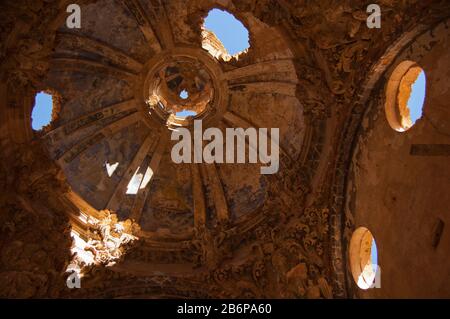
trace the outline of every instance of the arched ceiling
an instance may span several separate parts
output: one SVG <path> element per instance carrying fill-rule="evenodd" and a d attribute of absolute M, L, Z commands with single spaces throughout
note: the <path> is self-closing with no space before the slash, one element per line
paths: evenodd
<path fill-rule="evenodd" d="M 232 225 L 261 208 L 267 196 L 269 180 L 260 173 L 259 164 L 234 164 L 200 165 L 200 171 L 194 171 L 191 164 L 175 164 L 169 157 L 173 144 L 164 116 L 151 109 L 146 101 L 154 94 L 170 104 L 170 100 L 154 82 L 161 83 L 161 72 L 167 72 L 166 65 L 182 70 L 191 70 L 193 80 L 202 70 L 212 77 L 213 97 L 203 115 L 197 117 L 204 120 L 203 128 L 217 127 L 224 131 L 228 127 L 280 128 L 281 147 L 287 157 L 294 161 L 300 155 L 305 128 L 302 105 L 295 95 L 298 80 L 293 61 L 293 54 L 277 30 L 268 26 L 250 14 L 242 15 L 243 23 L 249 27 L 251 42 L 250 52 L 241 54 L 241 63 L 231 63 L 215 59 L 202 48 L 198 25 L 191 22 L 193 14 L 201 18 L 210 6 L 189 13 L 187 7 L 173 4 L 156 9 L 135 1 L 111 1 L 103 0 L 83 7 L 83 28 L 71 30 L 64 26 L 58 29 L 48 74 L 44 82 L 61 96 L 63 101 L 56 121 L 44 137 L 53 158 L 61 165 L 72 189 L 97 210 L 109 209 L 115 211 L 122 219 L 132 218 L 139 222 L 142 229 L 148 237 L 192 237 L 196 210 L 193 174 L 199 174 L 206 208 L 206 223 L 213 225 L 222 222 Z M 153 172 L 150 182 L 135 194 L 127 194 L 127 187 L 134 173 L 145 174 L 148 166 Z M 109 176 L 106 165 L 117 164 L 115 171 Z M 189 73 L 184 72 L 185 80 L 189 79 Z"/>
<path fill-rule="evenodd" d="M 10 262 L 1 265 L 0 284 L 11 295 L 18 294 L 10 280 L 19 286 L 29 275 L 29 268 L 42 275 L 39 283 L 24 291 L 24 296 L 86 296 L 109 297 L 137 296 L 204 297 L 273 297 L 327 298 L 352 296 L 347 274 L 345 238 L 353 226 L 343 218 L 344 195 L 355 138 L 367 101 L 389 63 L 415 37 L 449 15 L 448 1 L 383 1 L 383 27 L 378 30 L 365 28 L 367 3 L 359 1 L 185 0 L 82 0 L 82 29 L 69 30 L 64 25 L 68 1 L 16 1 L 5 1 L 0 12 L 0 73 L 5 82 L 0 84 L 2 161 L 0 176 L 5 176 L 0 186 L 11 200 L 2 202 L 2 224 L 11 225 L 1 242 L 14 248 L 2 252 L 2 259 Z M 273 127 L 280 128 L 280 171 L 273 175 L 261 175 L 257 164 L 174 164 L 170 158 L 172 144 L 167 118 L 175 100 L 161 82 L 171 76 L 173 67 L 190 81 L 202 69 L 203 82 L 212 84 L 204 111 L 198 115 L 204 119 L 204 127 Z M 132 219 L 139 225 L 138 240 L 115 267 L 93 269 L 84 279 L 82 291 L 64 291 L 63 273 L 70 256 L 66 219 L 86 237 L 94 233 L 78 217 L 87 215 L 102 219 L 107 209 L 117 213 L 119 220 Z M 226 9 L 242 21 L 250 32 L 250 49 L 236 60 L 218 61 L 202 48 L 202 20 L 213 6 Z M 34 92 L 51 88 L 60 98 L 60 109 L 50 128 L 44 132 L 32 132 L 29 123 Z M 126 194 L 128 183 L 138 168 L 145 174 L 149 166 L 153 174 L 150 182 L 136 194 Z M 155 91 L 171 107 L 161 110 L 145 103 Z M 32 241 L 46 258 L 28 257 Z M 109 177 L 105 164 L 118 166 Z M 49 238 L 61 243 L 56 249 Z M 190 120 L 181 123 L 190 128 Z M 47 152 L 40 147 L 44 140 Z"/>

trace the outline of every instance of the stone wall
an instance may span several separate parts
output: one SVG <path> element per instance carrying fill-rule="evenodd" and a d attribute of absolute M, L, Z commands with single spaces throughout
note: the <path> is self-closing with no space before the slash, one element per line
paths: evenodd
<path fill-rule="evenodd" d="M 364 291 L 355 289 L 361 297 L 411 298 L 450 297 L 449 282 L 450 267 L 448 263 L 449 237 L 447 226 L 450 221 L 448 187 L 450 172 L 448 164 L 448 153 L 435 151 L 443 144 L 448 146 L 450 139 L 448 124 L 450 117 L 447 105 L 450 94 L 448 86 L 449 53 L 448 20 L 420 35 L 404 48 L 386 71 L 369 106 L 361 127 L 361 134 L 357 141 L 348 188 L 347 216 L 356 227 L 363 226 L 368 228 L 374 235 L 378 249 L 378 258 L 381 269 L 381 288 Z M 404 132 L 398 132 L 390 127 L 385 115 L 385 85 L 396 66 L 405 59 L 415 61 L 425 71 L 427 84 L 423 115 L 412 128 Z M 442 234 L 436 234 L 436 226 L 440 221 L 444 223 L 444 230 Z M 414 152 L 423 145 L 428 146 L 424 152 Z M 436 247 L 435 236 L 440 236 L 440 240 Z"/>
<path fill-rule="evenodd" d="M 366 29 L 366 6 L 372 1 L 331 1 L 214 0 L 169 1 L 123 0 L 78 1 L 86 11 L 86 28 L 70 33 L 64 26 L 68 1 L 4 1 L 0 6 L 0 148 L 0 296 L 5 297 L 121 297 L 312 298 L 448 296 L 448 246 L 446 228 L 437 247 L 432 225 L 439 218 L 448 225 L 446 188 L 449 184 L 446 157 L 429 155 L 428 151 L 411 151 L 411 144 L 448 144 L 447 78 L 448 60 L 447 26 L 434 27 L 450 14 L 448 1 L 382 1 L 382 29 Z M 174 169 L 168 161 L 166 140 L 147 137 L 168 134 L 161 119 L 142 116 L 147 108 L 142 94 L 149 67 L 159 63 L 153 57 L 170 59 L 180 52 L 189 52 L 190 57 L 205 62 L 217 80 L 218 103 L 208 125 L 279 127 L 282 135 L 280 173 L 262 178 L 255 167 L 234 169 L 203 165 Z M 145 230 L 136 231 L 138 238 L 114 267 L 94 266 L 86 270 L 81 289 L 67 290 L 65 270 L 70 260 L 71 227 L 89 239 L 103 240 L 96 228 L 79 218 L 84 214 L 102 221 L 110 204 L 121 218 L 142 219 Z M 406 58 L 415 59 L 426 70 L 429 86 L 424 119 L 403 135 L 390 129 L 383 115 L 383 84 L 397 61 Z M 201 51 L 201 22 L 211 8 L 215 7 L 226 9 L 240 19 L 250 32 L 250 50 L 228 61 L 206 58 L 207 51 Z M 348 241 L 354 227 L 365 224 L 378 242 L 383 288 L 363 293 L 354 286 L 347 262 Z M 30 118 L 35 92 L 50 89 L 58 93 L 60 107 L 51 125 L 40 133 L 31 129 Z M 155 184 L 130 201 L 114 196 L 126 187 L 126 180 L 138 165 L 145 162 L 160 171 Z M 127 163 L 116 179 L 101 179 L 102 155 Z M 149 197 L 158 205 L 145 204 Z"/>

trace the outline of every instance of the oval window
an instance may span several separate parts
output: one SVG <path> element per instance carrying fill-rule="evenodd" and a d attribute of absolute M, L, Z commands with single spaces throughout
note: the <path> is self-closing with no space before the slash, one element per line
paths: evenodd
<path fill-rule="evenodd" d="M 426 90 L 426 78 L 424 70 L 413 61 L 404 61 L 398 65 L 392 74 L 388 82 L 386 93 L 386 100 L 385 109 L 388 122 L 392 128 L 399 132 L 403 132 L 411 128 L 422 116 Z"/>
<path fill-rule="evenodd" d="M 353 277 L 358 287 L 365 290 L 372 287 L 376 280 L 378 270 L 378 254 L 375 240 L 371 232 L 366 227 L 359 227 L 353 234 L 351 239 L 349 253 L 350 261 L 350 265 Z"/>

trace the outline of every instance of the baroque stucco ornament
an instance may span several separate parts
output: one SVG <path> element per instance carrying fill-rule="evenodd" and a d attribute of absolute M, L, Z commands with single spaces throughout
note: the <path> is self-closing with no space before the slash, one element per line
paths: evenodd
<path fill-rule="evenodd" d="M 119 221 L 116 214 L 113 214 L 109 211 L 102 211 L 103 216 L 100 220 L 90 219 L 89 223 L 91 224 L 88 231 L 88 239 L 83 247 L 76 247 L 90 253 L 92 257 L 92 261 L 75 251 L 72 261 L 67 270 L 75 270 L 82 275 L 84 271 L 83 267 L 97 265 L 102 265 L 108 267 L 112 266 L 118 262 L 122 257 L 131 243 L 139 238 L 131 234 L 139 231 L 139 226 L 130 220 L 123 221 Z"/>
<path fill-rule="evenodd" d="M 354 217 L 345 210 L 346 190 L 355 142 L 371 92 L 381 87 L 379 79 L 395 55 L 415 37 L 448 16 L 448 1 L 382 1 L 382 29 L 366 28 L 367 4 L 357 1 L 193 0 L 189 1 L 109 0 L 78 1 L 82 11 L 81 29 L 65 29 L 67 1 L 17 0 L 14 5 L 7 1 L 0 5 L 0 112 L 0 226 L 0 295 L 8 297 L 169 297 L 192 298 L 336 298 L 357 296 L 346 263 L 346 242 L 354 227 Z M 261 176 L 258 165 L 174 164 L 170 159 L 170 129 L 180 126 L 191 128 L 192 119 L 175 120 L 172 113 L 185 108 L 190 101 L 205 127 L 280 127 L 280 167 L 277 175 Z M 203 19 L 214 6 L 228 10 L 245 25 L 250 35 L 250 48 L 236 57 L 225 56 L 216 37 L 202 29 Z M 29 122 L 35 92 L 50 89 L 58 93 L 60 105 L 50 126 L 42 132 L 32 132 Z M 78 255 L 71 263 L 71 231 L 85 239 L 86 251 L 94 261 L 89 265 Z M 65 283 L 67 265 L 73 263 L 84 273 L 82 289 L 67 290 Z M 126 193 L 132 176 L 143 176 L 136 195 Z M 103 166 L 120 163 L 110 177 Z M 182 89 L 190 90 L 188 101 L 177 98 Z"/>

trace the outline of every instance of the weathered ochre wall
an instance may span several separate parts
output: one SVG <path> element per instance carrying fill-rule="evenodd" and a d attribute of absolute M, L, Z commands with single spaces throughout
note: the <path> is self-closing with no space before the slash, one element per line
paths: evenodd
<path fill-rule="evenodd" d="M 362 134 L 358 141 L 353 161 L 350 182 L 348 186 L 348 198 L 346 213 L 354 218 L 355 227 L 365 226 L 373 233 L 378 249 L 378 258 L 381 269 L 381 288 L 364 291 L 353 285 L 355 293 L 364 298 L 450 297 L 450 266 L 448 262 L 448 256 L 450 249 L 450 202 L 449 189 L 450 175 L 449 154 L 445 155 L 441 147 L 441 155 L 427 153 L 420 155 L 410 154 L 414 144 L 450 144 L 450 111 L 448 104 L 450 97 L 450 58 L 448 28 L 443 24 L 420 36 L 401 53 L 387 71 L 379 89 L 379 94 L 374 97 L 362 125 Z M 408 131 L 401 133 L 392 129 L 386 120 L 384 108 L 384 85 L 397 65 L 404 60 L 415 60 L 426 72 L 427 86 L 423 117 Z M 439 246 L 433 247 L 433 229 L 439 217 L 445 224 Z"/>
<path fill-rule="evenodd" d="M 404 36 L 409 39 L 417 24 L 424 30 L 450 14 L 448 0 L 382 1 L 383 22 L 381 30 L 366 28 L 367 6 L 372 0 L 284 1 L 260 0 L 138 0 L 77 0 L 82 7 L 82 30 L 69 30 L 64 27 L 69 0 L 15 0 L 0 2 L 0 79 L 0 140 L 0 297 L 72 297 L 287 298 L 329 298 L 358 297 L 357 290 L 346 284 L 345 237 L 354 224 L 343 222 L 345 192 L 357 129 L 368 103 L 357 103 L 361 96 L 371 95 L 376 80 L 363 85 L 375 66 L 391 64 L 380 58 L 391 44 Z M 416 231 L 403 229 L 425 224 L 424 209 L 411 212 L 407 205 L 386 209 L 372 209 L 370 202 L 385 201 L 384 189 L 403 190 L 398 196 L 411 206 L 415 179 L 428 180 L 427 191 L 443 183 L 443 161 L 438 162 L 440 166 L 419 175 L 417 165 L 401 174 L 399 166 L 423 160 L 426 166 L 439 159 L 391 157 L 390 149 L 407 154 L 411 135 L 395 135 L 382 121 L 382 101 L 371 99 L 376 114 L 369 113 L 361 139 L 361 151 L 355 152 L 355 177 L 349 187 L 358 191 L 350 197 L 348 213 L 356 215 L 356 223 L 368 226 L 379 242 L 381 264 L 385 273 L 382 289 L 371 291 L 382 296 L 414 295 L 448 296 L 448 283 L 436 283 L 438 276 L 445 277 L 447 229 L 437 250 L 420 257 L 429 262 L 413 269 L 407 258 L 417 243 L 426 243 L 425 226 Z M 220 93 L 214 117 L 219 127 L 280 127 L 280 173 L 264 177 L 247 166 L 197 165 L 175 169 L 169 158 L 165 137 L 148 143 L 161 130 L 143 131 L 164 123 L 133 115 L 137 106 L 129 100 L 136 96 L 141 110 L 148 110 L 142 92 L 151 65 L 181 52 L 202 60 L 215 77 L 224 74 L 215 91 Z M 86 237 L 103 232 L 78 218 L 80 211 L 94 218 L 106 219 L 106 213 L 95 210 L 104 207 L 108 201 L 121 219 L 142 215 L 139 241 L 115 267 L 92 267 L 83 278 L 82 289 L 69 290 L 66 286 L 66 267 L 70 260 L 71 228 Z M 203 58 L 208 53 L 201 49 L 201 23 L 212 7 L 225 8 L 241 20 L 250 32 L 250 50 L 228 62 Z M 33 132 L 29 126 L 34 93 L 50 88 L 61 96 L 61 110 L 49 129 L 55 143 L 47 155 L 40 138 L 44 132 Z M 123 196 L 128 182 L 137 166 L 148 163 L 154 171 L 153 184 L 137 199 Z M 387 159 L 390 170 L 380 171 L 379 194 L 373 191 L 367 175 Z M 121 164 L 110 179 L 103 166 L 104 162 Z M 411 52 L 426 53 L 439 32 L 432 32 L 423 48 Z M 434 122 L 442 132 L 448 125 L 443 116 L 435 114 Z M 52 159 L 61 157 L 73 163 L 61 170 Z M 95 255 L 100 258 L 111 253 L 101 244 Z M 445 210 L 439 202 L 446 194 L 441 190 L 432 203 Z M 416 60 L 436 64 L 434 55 Z M 413 277 L 422 276 L 411 291 L 409 286 Z M 436 277 L 426 279 L 423 269 L 431 270 Z M 440 141 L 434 136 L 423 135 L 425 142 Z M 404 221 L 407 213 L 416 221 L 409 226 Z M 398 180 L 390 181 L 388 173 L 399 174 Z M 431 207 L 427 214 L 442 212 Z M 449 67 L 445 65 L 437 67 L 441 73 Z M 143 120 L 144 125 L 132 125 L 136 120 Z M 138 145 L 145 145 L 139 153 L 135 156 Z M 439 254 L 434 265 L 431 254 Z M 107 237 L 95 236 L 97 240 L 106 241 Z M 397 241 L 407 246 L 400 250 Z M 86 158 L 74 161 L 80 154 Z"/>

